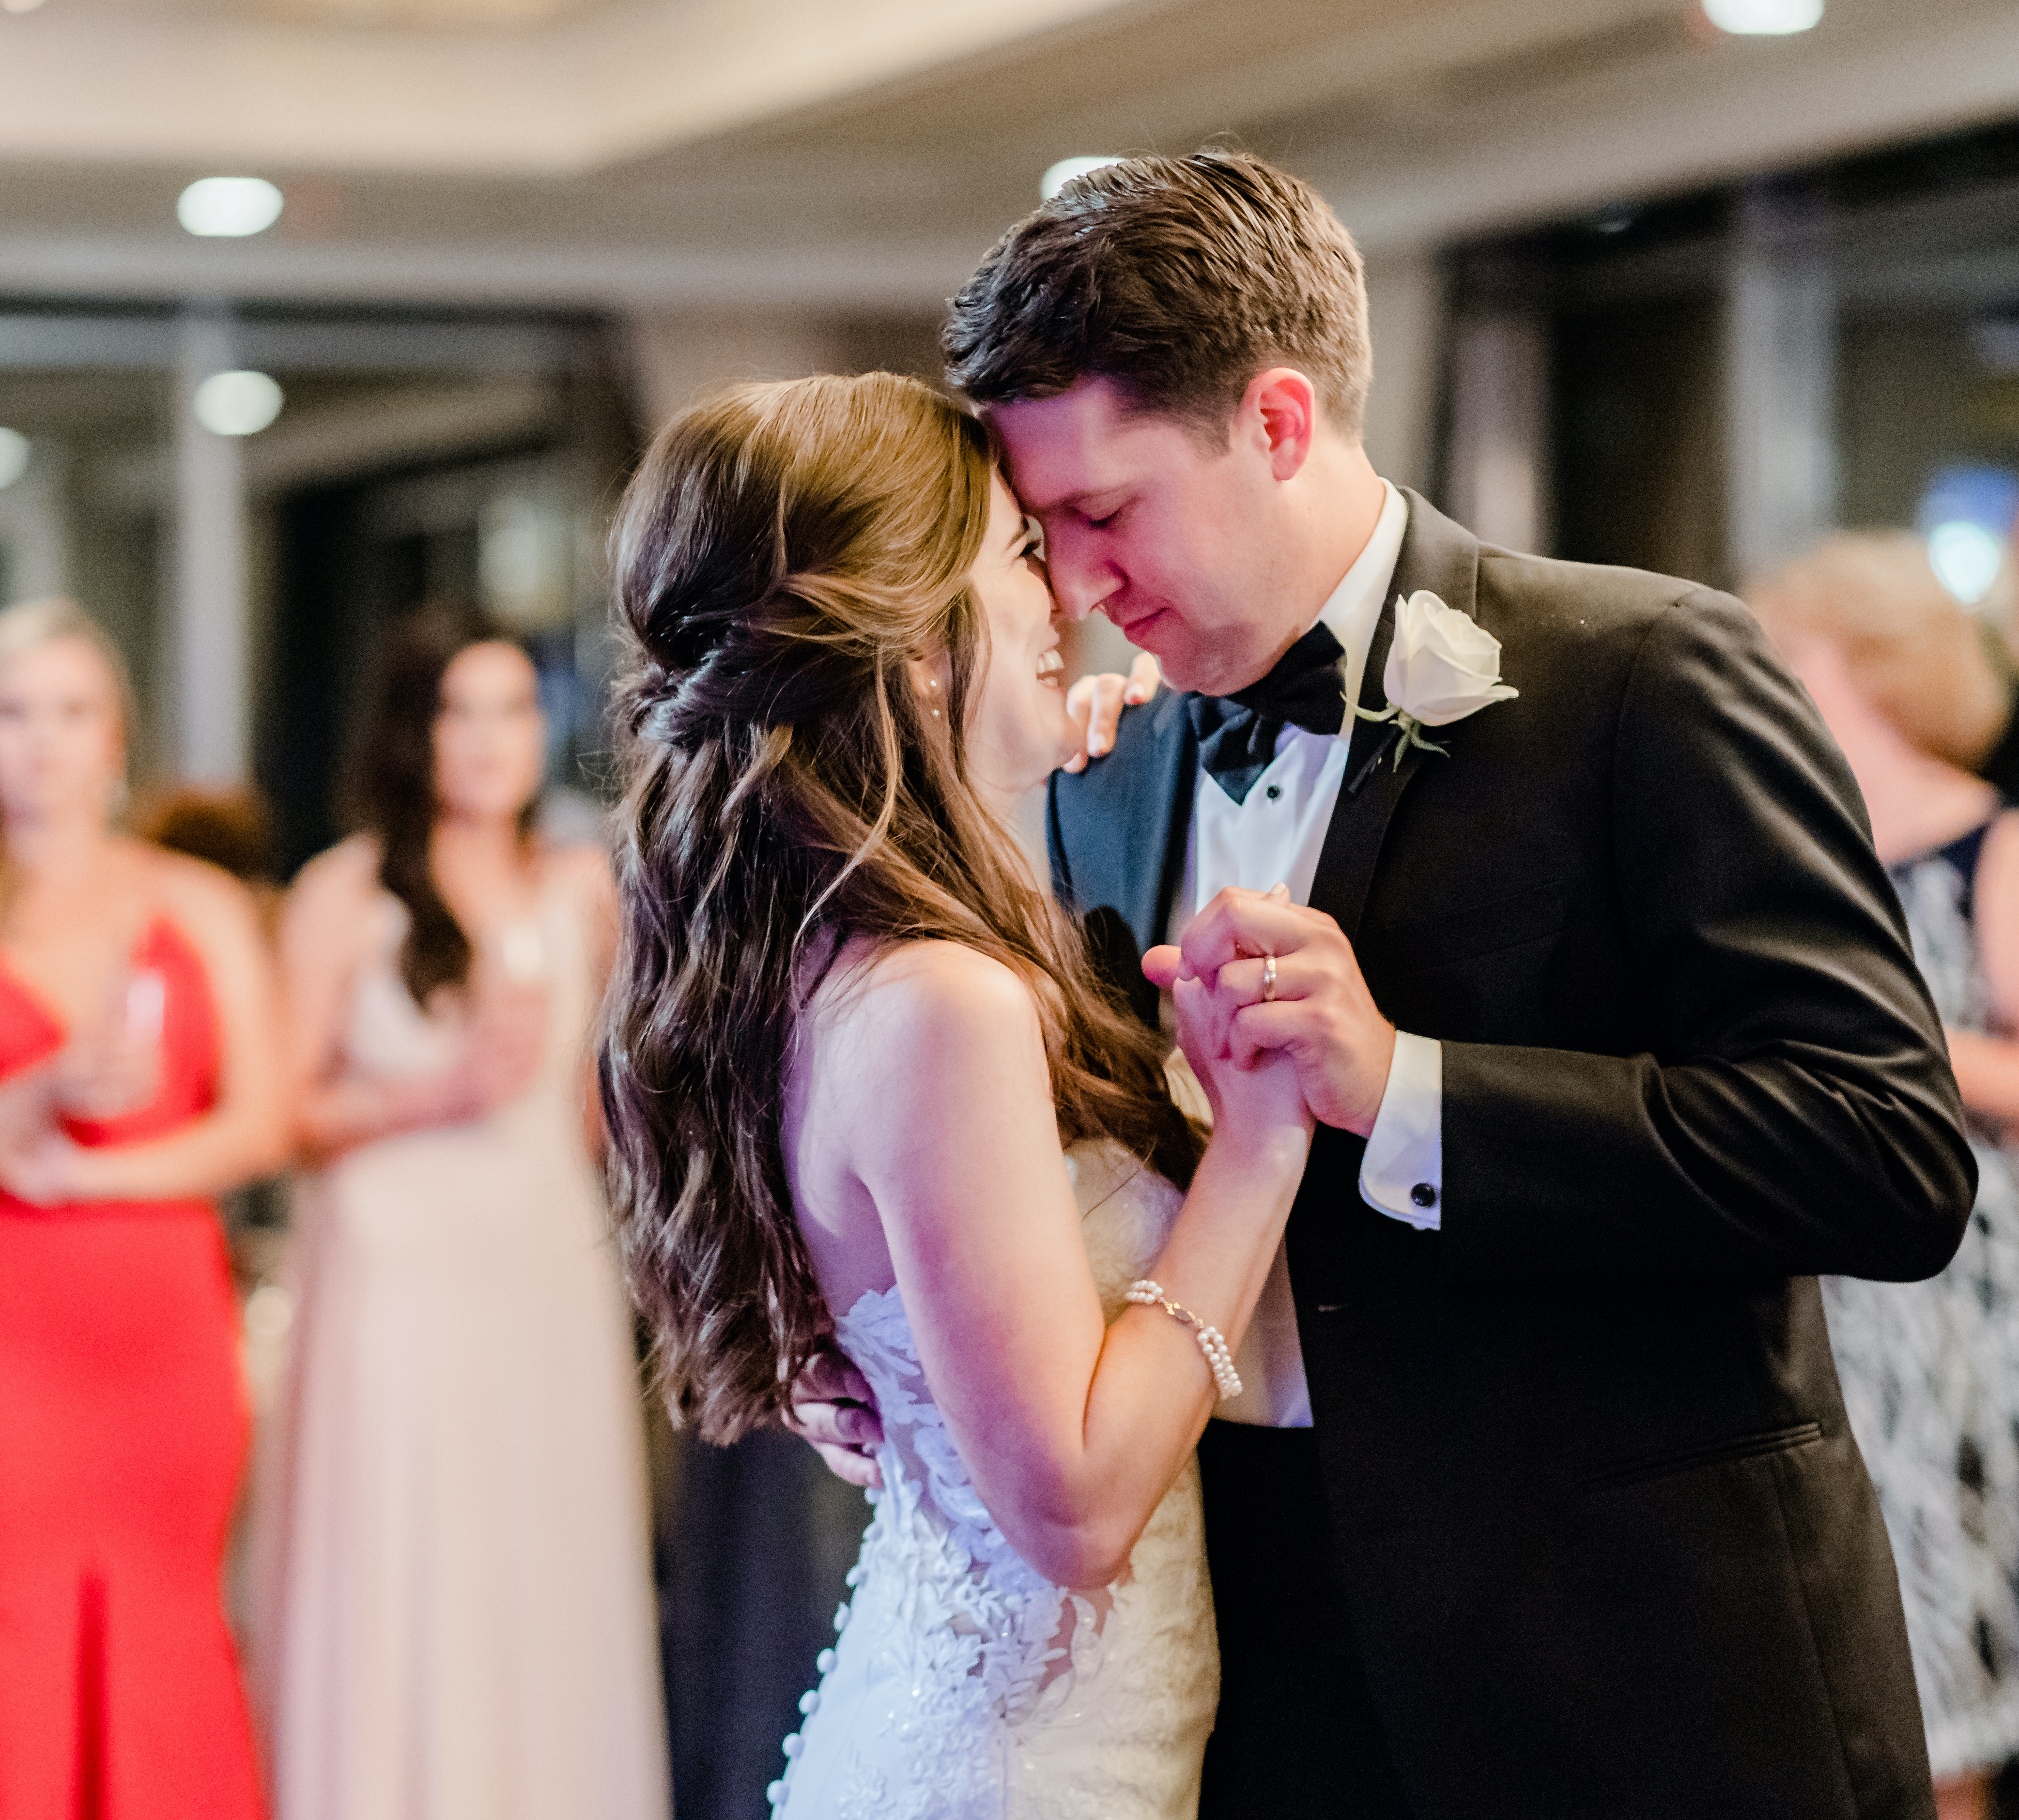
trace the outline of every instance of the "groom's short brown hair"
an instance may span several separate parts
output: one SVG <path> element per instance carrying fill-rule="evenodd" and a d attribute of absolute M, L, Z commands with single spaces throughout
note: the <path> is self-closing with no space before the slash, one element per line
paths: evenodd
<path fill-rule="evenodd" d="M 1362 262 L 1349 233 L 1311 186 L 1253 157 L 1210 148 L 1181 158 L 1143 156 L 1100 168 L 1071 183 L 1004 236 L 955 299 L 941 339 L 950 382 L 978 407 L 1058 395 L 1085 377 L 1110 381 L 1133 409 L 1172 414 L 1218 440 L 1249 380 L 1272 364 L 1295 366 L 1313 379 L 1333 425 L 1351 438 L 1361 435 L 1372 367 Z"/>

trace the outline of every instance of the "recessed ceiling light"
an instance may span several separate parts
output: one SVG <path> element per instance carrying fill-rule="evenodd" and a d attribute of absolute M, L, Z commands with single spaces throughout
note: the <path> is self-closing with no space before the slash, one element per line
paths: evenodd
<path fill-rule="evenodd" d="M 269 375 L 256 371 L 235 370 L 212 374 L 198 385 L 192 402 L 195 415 L 202 426 L 222 436 L 242 436 L 259 433 L 275 421 L 283 405 L 282 388 Z"/>
<path fill-rule="evenodd" d="M 1091 172 L 1123 161 L 1120 154 L 1075 156 L 1058 161 L 1046 168 L 1041 179 L 1041 199 L 1048 201 L 1057 194 L 1067 183 Z"/>
<path fill-rule="evenodd" d="M 1702 0 L 1703 12 L 1718 28 L 1733 35 L 1787 35 L 1808 31 L 1819 23 L 1824 13 L 1824 0 Z"/>
<path fill-rule="evenodd" d="M 24 473 L 30 459 L 32 448 L 28 438 L 11 428 L 0 427 L 0 490 L 10 487 Z"/>
<path fill-rule="evenodd" d="M 181 194 L 177 204 L 177 218 L 186 231 L 201 237 L 241 237 L 260 233 L 274 224 L 281 213 L 284 199 L 279 187 L 260 178 L 216 176 L 202 179 L 190 184 Z"/>

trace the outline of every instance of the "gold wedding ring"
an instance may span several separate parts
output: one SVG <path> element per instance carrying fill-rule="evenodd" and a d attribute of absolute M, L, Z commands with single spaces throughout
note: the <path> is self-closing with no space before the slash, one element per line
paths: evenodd
<path fill-rule="evenodd" d="M 1276 957 L 1271 953 L 1264 953 L 1263 961 L 1262 1003 L 1272 1003 L 1277 999 L 1278 971 Z"/>

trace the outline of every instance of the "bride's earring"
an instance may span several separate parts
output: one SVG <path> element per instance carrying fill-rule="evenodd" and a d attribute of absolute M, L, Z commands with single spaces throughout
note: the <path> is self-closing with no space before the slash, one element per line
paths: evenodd
<path fill-rule="evenodd" d="M 926 678 L 925 686 L 929 694 L 937 699 L 939 686 L 937 678 Z M 941 710 L 936 705 L 929 709 L 930 718 L 941 718 Z"/>

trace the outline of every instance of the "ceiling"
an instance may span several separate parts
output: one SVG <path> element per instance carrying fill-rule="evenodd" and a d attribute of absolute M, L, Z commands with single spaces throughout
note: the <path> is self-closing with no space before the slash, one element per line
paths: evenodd
<path fill-rule="evenodd" d="M 34 13 L 0 18 L 0 291 L 23 294 L 248 296 L 927 309 L 942 301 L 1003 226 L 1034 204 L 1042 168 L 1067 154 L 1188 147 L 1225 132 L 1313 177 L 1376 255 L 2019 113 L 2019 5 L 2006 0 L 1831 0 L 1823 26 L 1796 40 L 1727 40 L 1706 26 L 1690 0 L 49 0 Z M 173 226 L 173 197 L 190 177 L 223 169 L 272 175 L 289 197 L 279 226 L 245 243 L 192 241 Z"/>
<path fill-rule="evenodd" d="M 92 9 L 137 18 L 232 24 L 277 23 L 370 29 L 481 31 L 542 24 L 622 3 L 622 0 L 106 0 Z"/>

